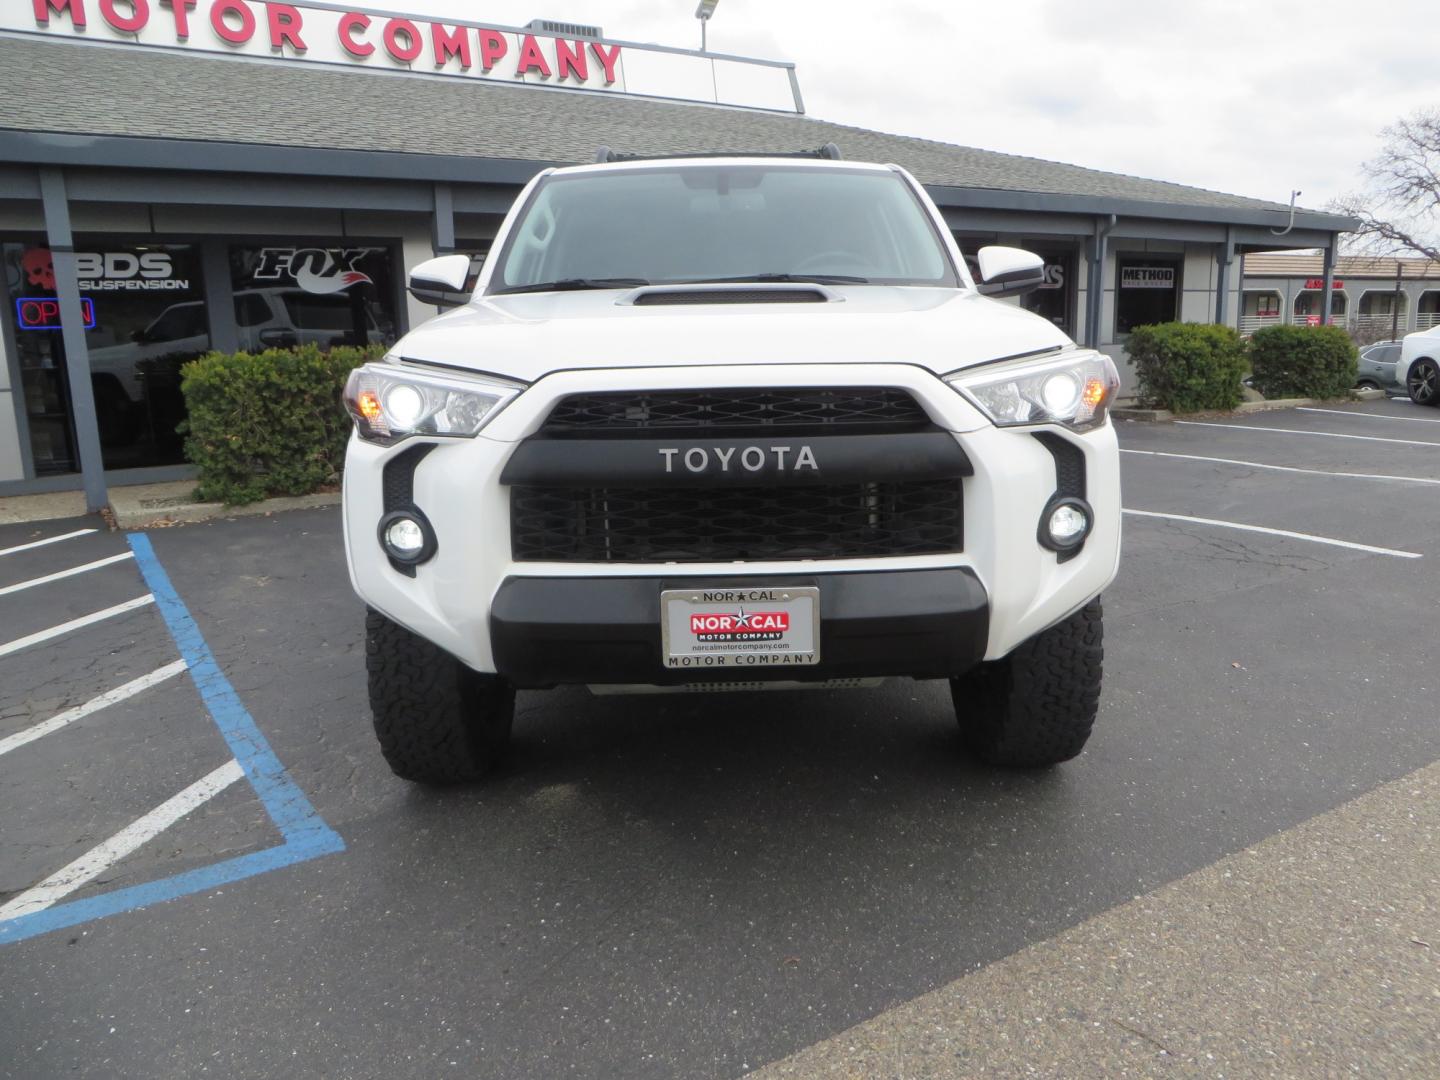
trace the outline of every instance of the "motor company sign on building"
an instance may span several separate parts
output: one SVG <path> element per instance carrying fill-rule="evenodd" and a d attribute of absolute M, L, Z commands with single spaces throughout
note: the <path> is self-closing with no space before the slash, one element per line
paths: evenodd
<path fill-rule="evenodd" d="M 697 100 L 798 112 L 788 65 L 606 41 L 562 23 L 574 36 L 566 36 L 552 25 L 545 30 L 423 18 L 326 4 L 297 4 L 259 0 L 0 0 L 0 31 L 188 51 L 196 51 L 305 62 Z"/>

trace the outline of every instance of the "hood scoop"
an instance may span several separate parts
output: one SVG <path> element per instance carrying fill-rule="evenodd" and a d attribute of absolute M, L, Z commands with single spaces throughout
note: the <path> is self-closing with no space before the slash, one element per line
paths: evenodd
<path fill-rule="evenodd" d="M 616 304 L 639 306 L 801 303 L 824 303 L 842 301 L 841 297 L 821 284 L 801 283 L 761 283 L 745 282 L 647 286 L 635 289 L 617 299 Z"/>

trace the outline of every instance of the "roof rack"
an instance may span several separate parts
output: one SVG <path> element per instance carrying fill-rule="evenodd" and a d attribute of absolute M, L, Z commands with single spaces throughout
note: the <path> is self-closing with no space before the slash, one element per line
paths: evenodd
<path fill-rule="evenodd" d="M 618 153 L 605 144 L 598 148 L 594 159 L 596 163 L 610 163 L 632 161 L 690 159 L 722 157 L 795 158 L 815 158 L 838 161 L 843 156 L 835 142 L 828 142 L 817 149 L 789 152 L 719 151 L 666 154 L 626 154 Z"/>

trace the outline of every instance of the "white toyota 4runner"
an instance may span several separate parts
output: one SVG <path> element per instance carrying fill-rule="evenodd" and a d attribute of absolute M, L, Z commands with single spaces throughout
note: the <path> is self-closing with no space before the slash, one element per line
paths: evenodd
<path fill-rule="evenodd" d="M 368 692 L 382 752 L 397 775 L 426 783 L 462 782 L 487 772 L 508 741 L 515 691 L 581 683 L 603 692 L 865 686 L 890 677 L 949 680 L 964 740 L 986 762 L 1018 766 L 1052 765 L 1080 753 L 1095 719 L 1101 683 L 1101 592 L 1117 574 L 1121 513 L 1117 443 L 1106 413 L 1119 381 L 1109 358 L 1077 346 L 1046 320 L 990 297 L 1023 293 L 1043 283 L 1041 260 L 1016 248 L 981 248 L 977 287 L 942 216 L 913 177 L 895 166 L 841 162 L 830 145 L 808 160 L 799 156 L 620 160 L 543 172 L 526 187 L 500 229 L 472 293 L 465 290 L 469 258 L 444 255 L 414 269 L 409 288 L 421 300 L 456 307 L 403 337 L 384 360 L 355 370 L 344 396 L 356 423 L 343 480 L 345 536 L 352 585 L 367 605 Z"/>

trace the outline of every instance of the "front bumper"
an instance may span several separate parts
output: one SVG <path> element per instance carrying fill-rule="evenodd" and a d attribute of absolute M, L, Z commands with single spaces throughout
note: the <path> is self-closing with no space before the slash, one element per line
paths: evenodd
<path fill-rule="evenodd" d="M 758 364 L 702 368 L 644 368 L 555 373 L 532 385 L 474 439 L 409 439 L 387 448 L 351 438 L 344 481 L 346 545 L 352 583 L 364 602 L 482 672 L 503 671 L 529 686 L 564 682 L 627 683 L 659 681 L 658 603 L 661 587 L 687 587 L 700 581 L 821 583 L 823 676 L 832 679 L 839 660 L 854 675 L 950 675 L 980 659 L 996 659 L 1081 607 L 1114 580 L 1118 561 L 1121 515 L 1118 448 L 1110 425 L 1078 435 L 1060 428 L 998 429 L 933 373 L 905 364 L 802 365 Z M 963 482 L 964 551 L 898 557 L 732 563 L 582 563 L 515 560 L 511 551 L 510 492 L 500 478 L 515 452 L 562 396 L 596 390 L 835 385 L 899 386 L 911 392 L 963 451 L 974 470 Z M 375 537 L 384 509 L 384 465 L 415 447 L 434 445 L 413 472 L 413 503 L 427 515 L 438 539 L 437 554 L 408 577 L 389 563 Z M 1078 555 L 1063 559 L 1037 544 L 1037 525 L 1057 486 L 1057 458 L 1037 434 L 1063 440 L 1083 455 L 1087 499 L 1094 511 L 1094 528 Z M 591 596 L 612 600 L 621 612 L 612 651 L 625 663 L 613 668 L 593 662 L 607 653 L 592 624 L 569 640 L 567 607 L 590 603 Z M 939 606 L 899 602 L 885 583 L 938 582 Z M 838 652 L 826 649 L 829 619 L 841 616 L 855 596 L 860 621 L 834 630 Z M 584 657 L 569 658 L 565 644 L 545 645 L 543 660 L 522 656 L 531 642 L 566 642 L 583 646 Z M 955 655 L 936 662 L 942 638 Z M 974 585 L 973 595 L 956 584 L 962 577 Z M 893 594 L 898 602 L 888 611 L 881 603 Z M 861 653 L 873 660 L 862 673 Z"/>
<path fill-rule="evenodd" d="M 770 577 L 512 577 L 501 583 L 490 613 L 490 636 L 496 672 L 520 688 L 543 688 L 561 684 L 628 684 L 677 685 L 703 678 L 706 682 L 785 680 L 809 681 L 880 676 L 945 677 L 961 674 L 983 659 L 988 633 L 988 604 L 985 590 L 971 569 L 956 568 L 843 574 L 792 574 Z M 820 598 L 820 663 L 803 667 L 668 670 L 662 662 L 660 595 L 664 589 L 675 588 L 771 588 L 817 586 Z"/>

